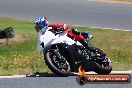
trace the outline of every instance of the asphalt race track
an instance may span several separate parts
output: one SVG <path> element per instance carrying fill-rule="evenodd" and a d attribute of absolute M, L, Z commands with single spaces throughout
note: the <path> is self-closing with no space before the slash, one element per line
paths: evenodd
<path fill-rule="evenodd" d="M 33 20 L 40 16 L 46 16 L 49 20 L 51 22 L 59 22 L 71 24 L 87 26 L 94 27 L 116 28 L 119 29 L 127 29 L 132 30 L 132 5 L 130 4 L 109 4 L 105 3 L 95 2 L 95 0 L 0 0 L 0 17 L 9 17 L 26 19 Z"/>
<path fill-rule="evenodd" d="M 50 76 L 52 77 L 45 75 L 44 76 L 36 77 L 16 78 L 0 78 L 0 88 L 132 88 L 132 82 L 127 84 L 128 83 L 124 84 L 108 84 L 110 83 L 106 84 L 87 84 L 81 85 L 77 84 L 76 79 L 75 80 L 76 76 L 62 77 Z M 132 78 L 132 73 L 131 76 Z"/>

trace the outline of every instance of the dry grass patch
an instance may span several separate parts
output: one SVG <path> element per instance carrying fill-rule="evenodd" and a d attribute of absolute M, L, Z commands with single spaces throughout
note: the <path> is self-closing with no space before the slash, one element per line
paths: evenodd
<path fill-rule="evenodd" d="M 120 40 L 123 41 L 127 43 L 128 42 L 132 42 L 132 36 L 128 36 L 130 37 L 125 37 Z"/>
<path fill-rule="evenodd" d="M 99 2 L 103 2 L 110 3 L 117 3 L 128 4 L 132 4 L 132 0 L 99 0 Z"/>
<path fill-rule="evenodd" d="M 3 44 L 7 44 L 8 41 L 8 45 L 9 44 L 22 43 L 28 40 L 24 35 L 16 35 L 12 38 L 7 39 L 9 40 L 5 39 L 0 39 L 0 44 L 5 45 Z"/>

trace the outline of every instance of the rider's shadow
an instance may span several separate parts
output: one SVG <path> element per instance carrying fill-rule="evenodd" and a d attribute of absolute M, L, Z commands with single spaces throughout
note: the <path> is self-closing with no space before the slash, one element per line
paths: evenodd
<path fill-rule="evenodd" d="M 26 75 L 26 77 L 67 77 L 67 76 L 63 76 L 52 73 L 46 73 L 48 72 L 42 73 L 37 72 L 31 75 Z M 72 73 L 68 75 L 69 76 L 74 76 L 76 75 Z"/>

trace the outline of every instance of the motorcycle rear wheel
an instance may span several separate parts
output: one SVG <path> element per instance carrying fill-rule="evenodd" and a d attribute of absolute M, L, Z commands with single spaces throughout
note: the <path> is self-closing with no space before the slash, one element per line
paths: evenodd
<path fill-rule="evenodd" d="M 85 62 L 87 62 L 87 63 L 85 63 L 85 65 L 83 67 L 85 68 L 86 71 L 93 71 L 96 72 L 97 74 L 108 74 L 111 73 L 112 70 L 112 64 L 109 58 L 108 58 L 109 60 L 108 60 L 108 65 L 106 66 L 103 63 L 101 66 L 100 64 L 92 60 L 87 60 Z M 87 64 L 87 65 L 86 64 Z"/>
<path fill-rule="evenodd" d="M 107 62 L 106 62 L 101 65 L 97 63 L 95 63 L 94 67 L 95 65 L 95 67 L 94 71 L 99 74 L 107 74 L 111 73 L 112 69 L 112 63 L 108 57 L 104 57 L 108 59 Z M 96 70 L 96 68 L 97 68 L 97 69 Z"/>

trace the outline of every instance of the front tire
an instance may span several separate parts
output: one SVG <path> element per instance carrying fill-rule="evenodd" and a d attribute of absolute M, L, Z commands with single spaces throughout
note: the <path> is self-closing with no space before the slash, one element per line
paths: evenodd
<path fill-rule="evenodd" d="M 69 63 L 64 56 L 60 55 L 59 56 L 56 52 L 52 51 L 47 51 L 44 55 L 45 62 L 46 64 L 52 72 L 58 75 L 63 76 L 68 76 L 71 71 L 70 64 Z M 62 57 L 59 57 L 60 56 Z"/>

